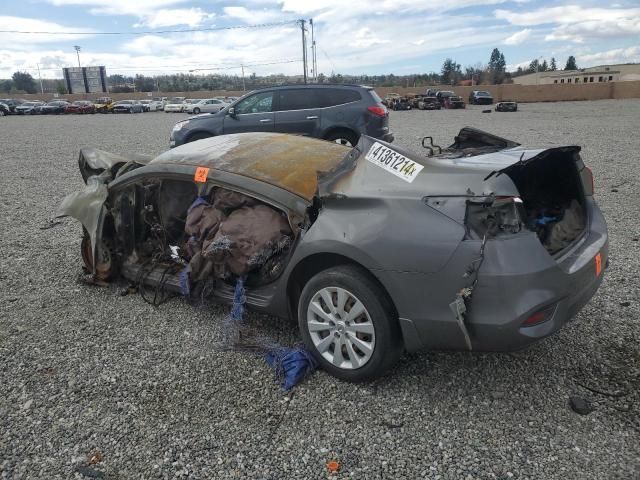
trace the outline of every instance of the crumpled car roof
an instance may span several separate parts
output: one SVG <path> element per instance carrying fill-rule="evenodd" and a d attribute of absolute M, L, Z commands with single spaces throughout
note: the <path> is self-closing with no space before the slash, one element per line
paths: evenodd
<path fill-rule="evenodd" d="M 261 132 L 251 132 L 218 136 L 188 143 L 168 151 L 152 160 L 150 164 L 177 164 L 199 166 L 241 175 L 280 187 L 309 201 L 313 199 L 318 187 L 318 173 L 333 171 L 346 156 L 352 148 L 330 142 L 302 136 Z"/>

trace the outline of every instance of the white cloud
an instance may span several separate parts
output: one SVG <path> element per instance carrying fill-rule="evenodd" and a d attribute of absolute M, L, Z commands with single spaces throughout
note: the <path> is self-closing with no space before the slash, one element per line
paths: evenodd
<path fill-rule="evenodd" d="M 543 8 L 526 12 L 505 10 L 498 10 L 494 12 L 496 18 L 505 20 L 513 25 L 524 26 L 538 26 L 550 24 L 555 25 L 555 29 L 544 38 L 548 41 L 567 41 L 582 43 L 596 38 L 629 37 L 637 37 L 640 33 L 640 8 L 590 8 L 572 5 Z"/>
<path fill-rule="evenodd" d="M 90 7 L 91 14 L 120 15 L 127 15 L 142 16 L 146 14 L 151 14 L 159 9 L 164 8 L 186 2 L 187 0 L 86 0 L 45 0 L 53 5 L 58 6 L 72 5 Z"/>
<path fill-rule="evenodd" d="M 240 20 L 248 24 L 255 24 L 279 21 L 283 19 L 281 12 L 273 9 L 264 9 L 260 10 L 256 8 L 249 9 L 241 6 L 229 6 L 223 8 L 223 12 L 227 17 Z"/>
<path fill-rule="evenodd" d="M 357 47 L 370 47 L 376 45 L 380 45 L 385 44 L 390 42 L 390 40 L 380 38 L 375 35 L 371 32 L 369 28 L 365 27 L 358 30 L 355 35 L 355 39 L 353 41 L 353 45 Z"/>
<path fill-rule="evenodd" d="M 161 9 L 149 14 L 144 15 L 140 23 L 133 25 L 136 27 L 147 26 L 151 28 L 155 28 L 179 25 L 187 25 L 191 27 L 196 27 L 202 24 L 206 20 L 213 18 L 215 14 L 206 13 L 201 8 L 190 8 L 186 9 Z"/>
<path fill-rule="evenodd" d="M 69 27 L 63 26 L 57 23 L 30 18 L 17 17 L 13 16 L 0 16 L 0 30 L 38 31 L 39 32 L 84 32 L 91 33 L 92 29 Z M 53 34 L 28 34 L 0 33 L 0 45 L 6 48 L 17 49 L 24 48 L 25 45 L 36 44 L 60 41 L 61 36 Z M 80 34 L 76 35 L 70 34 L 63 37 L 69 41 L 80 38 L 85 38 L 87 35 Z"/>
<path fill-rule="evenodd" d="M 581 67 L 603 64 L 633 63 L 640 62 L 640 45 L 627 48 L 622 48 L 614 49 L 602 52 L 593 53 L 578 55 L 576 56 L 577 64 Z"/>
<path fill-rule="evenodd" d="M 532 29 L 524 29 L 506 38 L 503 43 L 507 45 L 518 45 L 522 43 L 530 37 L 532 33 Z"/>
<path fill-rule="evenodd" d="M 189 0 L 108 0 L 45 0 L 56 6 L 74 5 L 87 7 L 92 15 L 129 15 L 138 17 L 140 21 L 134 27 L 146 26 L 152 28 L 165 27 L 178 25 L 199 26 L 206 20 L 212 18 L 215 14 L 206 12 L 199 7 L 185 8 L 166 8 L 183 4 Z"/>
<path fill-rule="evenodd" d="M 587 8 L 575 5 L 562 6 L 547 8 L 542 8 L 523 13 L 506 10 L 496 10 L 494 13 L 496 18 L 505 20 L 514 25 L 525 26 L 548 24 L 552 23 L 559 24 L 569 24 L 578 23 L 591 20 L 618 20 L 628 18 L 635 18 L 636 22 L 640 17 L 640 8 L 619 9 L 611 8 Z"/>

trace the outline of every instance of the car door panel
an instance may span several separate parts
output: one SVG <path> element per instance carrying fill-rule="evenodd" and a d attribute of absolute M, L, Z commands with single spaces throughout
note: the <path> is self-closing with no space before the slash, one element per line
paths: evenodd
<path fill-rule="evenodd" d="M 314 89 L 289 89 L 276 92 L 275 132 L 287 133 L 308 136 L 318 137 L 320 130 L 322 118 L 322 111 L 319 98 Z"/>
<path fill-rule="evenodd" d="M 248 132 L 270 132 L 274 131 L 273 92 L 261 92 L 246 98 L 234 106 L 235 115 L 226 114 L 223 123 L 223 128 L 224 134 Z"/>

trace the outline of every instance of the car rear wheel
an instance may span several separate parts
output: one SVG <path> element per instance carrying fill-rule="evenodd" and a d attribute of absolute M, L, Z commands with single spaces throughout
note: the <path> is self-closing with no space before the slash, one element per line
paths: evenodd
<path fill-rule="evenodd" d="M 200 114 L 201 111 L 199 107 L 198 109 L 197 107 L 193 109 L 193 114 Z"/>
<path fill-rule="evenodd" d="M 353 133 L 346 130 L 342 130 L 331 133 L 325 140 L 329 141 L 346 146 L 351 147 L 355 146 L 357 144 L 358 140 L 357 136 Z"/>
<path fill-rule="evenodd" d="M 3 110 L 5 109 L 0 109 L 0 117 L 7 115 L 5 114 L 7 113 Z"/>
<path fill-rule="evenodd" d="M 299 328 L 307 348 L 327 372 L 341 379 L 354 382 L 367 380 L 380 376 L 399 359 L 402 349 L 402 343 L 398 325 L 394 310 L 387 300 L 386 294 L 367 272 L 358 267 L 350 265 L 343 265 L 316 274 L 305 286 L 300 297 L 298 307 Z"/>

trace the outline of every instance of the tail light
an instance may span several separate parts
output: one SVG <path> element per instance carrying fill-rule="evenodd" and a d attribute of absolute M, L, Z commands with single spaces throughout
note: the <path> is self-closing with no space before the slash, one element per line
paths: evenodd
<path fill-rule="evenodd" d="M 591 191 L 591 195 L 593 195 L 595 192 L 595 187 L 594 176 L 592 171 L 590 167 L 586 166 L 585 165 L 584 171 L 585 169 L 588 174 L 588 175 L 590 178 Z M 588 178 L 587 181 L 589 180 Z"/>
<path fill-rule="evenodd" d="M 522 327 L 529 327 L 541 324 L 551 319 L 555 311 L 556 306 L 555 304 L 544 308 L 536 312 L 531 315 L 522 323 Z"/>
<path fill-rule="evenodd" d="M 386 116 L 388 113 L 387 108 L 381 105 L 376 105 L 374 106 L 369 106 L 367 109 L 368 111 L 377 116 L 382 117 Z"/>

